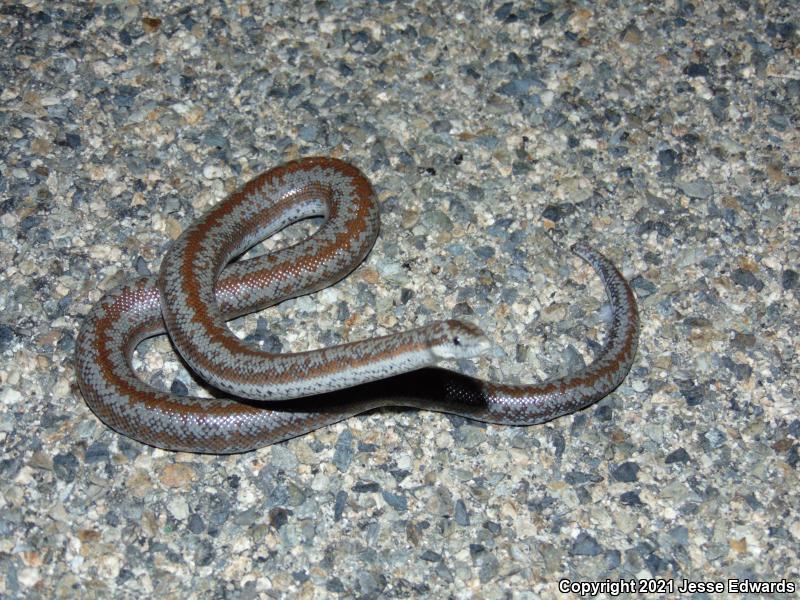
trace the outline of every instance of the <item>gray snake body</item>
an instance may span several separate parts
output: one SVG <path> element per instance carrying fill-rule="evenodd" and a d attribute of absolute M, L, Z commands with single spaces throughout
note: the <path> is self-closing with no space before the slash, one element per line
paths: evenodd
<path fill-rule="evenodd" d="M 356 168 L 332 158 L 310 158 L 291 162 L 264 173 L 195 222 L 173 244 L 163 262 L 160 275 L 132 280 L 104 296 L 84 319 L 75 348 L 77 379 L 87 404 L 100 419 L 116 431 L 147 444 L 173 450 L 222 454 L 246 451 L 294 437 L 376 407 L 403 406 L 447 412 L 482 421 L 514 425 L 534 425 L 583 408 L 614 391 L 629 371 L 637 346 L 639 323 L 635 297 L 626 280 L 608 259 L 587 245 L 578 243 L 571 249 L 594 267 L 603 280 L 613 314 L 604 345 L 591 365 L 559 379 L 531 385 L 502 385 L 429 366 L 443 359 L 473 356 L 489 346 L 485 336 L 471 324 L 450 320 L 396 334 L 308 352 L 275 355 L 261 351 L 235 337 L 226 327 L 225 320 L 325 287 L 345 276 L 361 262 L 375 241 L 380 221 L 370 184 Z M 210 399 L 178 396 L 151 388 L 139 379 L 130 364 L 134 350 L 143 339 L 166 332 L 191 368 L 231 397 Z M 326 221 L 314 235 L 296 245 L 265 256 L 228 264 L 255 243 L 293 222 L 312 216 L 324 216 Z"/>

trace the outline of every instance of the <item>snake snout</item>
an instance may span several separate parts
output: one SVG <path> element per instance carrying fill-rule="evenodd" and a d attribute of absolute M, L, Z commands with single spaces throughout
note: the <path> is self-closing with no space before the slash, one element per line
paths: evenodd
<path fill-rule="evenodd" d="M 436 344 L 431 348 L 437 359 L 450 359 L 471 358 L 486 353 L 491 347 L 491 343 L 482 330 L 470 323 L 454 320 L 449 320 L 443 323 L 445 331 L 441 343 Z"/>

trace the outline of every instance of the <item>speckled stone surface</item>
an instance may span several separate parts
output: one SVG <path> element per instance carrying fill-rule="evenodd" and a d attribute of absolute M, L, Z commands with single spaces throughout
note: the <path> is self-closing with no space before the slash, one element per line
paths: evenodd
<path fill-rule="evenodd" d="M 55 3 L 30 0 L 0 6 L 0 551 L 0 596 L 12 598 L 531 598 L 556 596 L 560 580 L 781 581 L 800 583 L 798 360 L 800 176 L 800 82 L 797 11 L 793 1 L 529 2 L 357 2 Z M 559 375 L 590 360 L 603 338 L 603 291 L 590 269 L 561 248 L 584 237 L 617 261 L 638 293 L 643 326 L 638 357 L 626 383 L 596 406 L 542 426 L 523 428 L 487 426 L 432 413 L 385 409 L 261 451 L 224 458 L 162 452 L 121 437 L 101 424 L 84 404 L 75 383 L 71 357 L 80 320 L 102 293 L 131 275 L 156 272 L 165 248 L 193 218 L 254 175 L 293 157 L 334 155 L 358 165 L 372 180 L 383 210 L 381 237 L 365 264 L 337 287 L 234 322 L 233 329 L 267 347 L 300 350 L 397 330 L 452 315 L 471 320 L 489 332 L 496 345 L 489 357 L 452 367 L 511 383 Z M 181 394 L 198 388 L 162 337 L 142 345 L 136 360 L 145 381 Z M 289 231 L 266 246 L 293 240 L 313 226 Z"/>

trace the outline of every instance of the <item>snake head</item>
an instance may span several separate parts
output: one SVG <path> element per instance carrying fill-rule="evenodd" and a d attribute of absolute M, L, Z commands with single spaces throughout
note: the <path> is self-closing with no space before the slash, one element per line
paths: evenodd
<path fill-rule="evenodd" d="M 491 347 L 491 343 L 484 333 L 473 324 L 456 320 L 449 320 L 441 323 L 441 331 L 431 349 L 437 360 L 468 358 L 477 356 L 486 353 Z"/>

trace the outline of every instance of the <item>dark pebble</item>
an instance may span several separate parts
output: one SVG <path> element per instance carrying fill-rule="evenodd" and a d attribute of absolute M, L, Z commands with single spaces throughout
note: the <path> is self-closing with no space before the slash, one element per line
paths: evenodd
<path fill-rule="evenodd" d="M 727 118 L 727 110 L 730 104 L 730 98 L 727 94 L 719 93 L 715 95 L 710 104 L 710 110 L 713 116 L 719 121 L 725 121 Z"/>
<path fill-rule="evenodd" d="M 207 566 L 212 563 L 215 557 L 215 550 L 210 540 L 205 539 L 201 539 L 197 545 L 194 558 L 194 564 L 198 566 Z"/>
<path fill-rule="evenodd" d="M 101 442 L 93 442 L 87 449 L 84 458 L 85 462 L 92 463 L 102 462 L 108 460 L 109 456 L 109 451 L 107 445 Z"/>
<path fill-rule="evenodd" d="M 569 551 L 570 555 L 577 556 L 596 556 L 602 554 L 602 546 L 597 542 L 595 538 L 585 532 L 581 532 L 574 541 Z"/>
<path fill-rule="evenodd" d="M 81 139 L 80 135 L 73 133 L 67 133 L 65 137 L 65 142 L 66 146 L 72 149 L 78 149 L 81 145 Z"/>
<path fill-rule="evenodd" d="M 310 124 L 312 125 L 305 125 L 301 127 L 298 132 L 298 136 L 305 142 L 313 142 L 317 138 L 318 130 L 316 125 Z"/>
<path fill-rule="evenodd" d="M 188 30 L 192 30 L 197 23 L 198 22 L 189 15 L 185 15 L 180 21 L 182 26 Z"/>
<path fill-rule="evenodd" d="M 468 526 L 470 522 L 469 518 L 465 504 L 462 499 L 458 499 L 455 505 L 455 513 L 454 515 L 456 523 L 462 526 Z"/>
<path fill-rule="evenodd" d="M 348 304 L 344 301 L 340 301 L 337 305 L 337 321 L 343 322 L 348 319 L 351 313 L 350 312 Z"/>
<path fill-rule="evenodd" d="M 792 126 L 791 121 L 787 115 L 783 114 L 776 113 L 772 114 L 768 117 L 768 121 L 771 127 L 777 131 L 782 132 L 786 131 Z"/>
<path fill-rule="evenodd" d="M 637 480 L 638 472 L 640 468 L 637 463 L 630 461 L 623 463 L 613 469 L 611 473 L 615 480 L 622 482 L 633 482 Z"/>
<path fill-rule="evenodd" d="M 276 507 L 269 510 L 269 516 L 270 524 L 274 529 L 279 530 L 288 522 L 289 513 L 286 508 L 280 507 Z"/>
<path fill-rule="evenodd" d="M 623 505 L 639 507 L 644 505 L 640 499 L 638 493 L 633 491 L 629 491 L 624 493 L 620 495 L 620 501 Z"/>
<path fill-rule="evenodd" d="M 665 460 L 665 464 L 684 463 L 690 461 L 690 457 L 688 453 L 685 449 L 681 447 L 668 454 Z"/>
<path fill-rule="evenodd" d="M 170 393 L 171 393 L 177 396 L 188 396 L 189 392 L 187 387 L 180 379 L 174 379 L 170 387 Z"/>
<path fill-rule="evenodd" d="M 127 438 L 120 436 L 117 443 L 117 448 L 128 460 L 133 461 L 141 453 L 142 445 Z"/>
<path fill-rule="evenodd" d="M 348 429 L 344 429 L 336 441 L 335 450 L 333 458 L 333 462 L 339 471 L 343 472 L 347 470 L 353 460 L 354 452 L 352 432 Z"/>
<path fill-rule="evenodd" d="M 515 176 L 521 175 L 525 175 L 531 172 L 531 166 L 526 162 L 520 160 L 516 161 L 511 166 L 511 174 Z"/>
<path fill-rule="evenodd" d="M 796 100 L 800 97 L 800 79 L 789 79 L 786 84 L 786 92 L 789 97 Z"/>
<path fill-rule="evenodd" d="M 289 98 L 293 98 L 299 96 L 303 92 L 305 88 L 302 83 L 297 83 L 290 86 L 289 87 L 285 95 Z"/>
<path fill-rule="evenodd" d="M 586 425 L 588 418 L 586 412 L 579 412 L 574 415 L 570 428 L 570 434 L 575 436 L 580 437 L 582 431 Z M 579 369 L 583 368 L 585 366 L 585 362 L 575 348 L 570 344 L 564 353 L 569 355 L 567 362 L 569 364 L 571 372 L 573 366 Z"/>
<path fill-rule="evenodd" d="M 739 332 L 735 332 L 731 343 L 733 347 L 739 350 L 747 350 L 754 347 L 756 343 L 756 336 L 752 334 L 747 334 Z"/>
<path fill-rule="evenodd" d="M 438 562 L 442 560 L 442 556 L 439 554 L 431 550 L 427 550 L 419 557 L 423 560 L 430 562 Z"/>
<path fill-rule="evenodd" d="M 612 549 L 605 552 L 604 556 L 606 568 L 609 571 L 617 569 L 621 563 L 621 554 L 619 550 Z"/>
<path fill-rule="evenodd" d="M 791 269 L 785 269 L 782 274 L 782 286 L 784 290 L 788 290 L 795 289 L 798 283 L 798 274 L 795 270 Z M 2 342 L 2 334 L 0 334 L 0 345 Z"/>
<path fill-rule="evenodd" d="M 574 205 L 570 204 L 561 204 L 559 205 L 547 205 L 542 213 L 542 217 L 552 221 L 557 222 L 566 216 L 572 215 L 575 211 Z"/>
<path fill-rule="evenodd" d="M 205 529 L 205 525 L 203 520 L 201 516 L 197 513 L 193 513 L 189 518 L 187 525 L 187 527 L 191 533 L 196 534 L 202 533 Z"/>
<path fill-rule="evenodd" d="M 11 344 L 14 338 L 14 333 L 11 327 L 5 324 L 0 324 L 0 352 L 6 350 Z"/>
<path fill-rule="evenodd" d="M 564 478 L 565 482 L 571 485 L 580 485 L 586 483 L 597 483 L 602 481 L 604 479 L 600 475 L 579 471 L 570 471 Z"/>
<path fill-rule="evenodd" d="M 28 215 L 20 220 L 18 226 L 21 231 L 26 233 L 36 226 L 42 221 L 42 217 L 38 215 Z"/>
<path fill-rule="evenodd" d="M 759 511 L 763 509 L 764 505 L 756 498 L 755 493 L 751 491 L 743 496 L 748 505 L 754 510 Z"/>
<path fill-rule="evenodd" d="M 227 521 L 230 515 L 231 509 L 231 504 L 229 498 L 224 494 L 214 494 L 209 499 L 209 504 L 207 512 L 208 520 L 210 528 L 217 529 Z"/>
<path fill-rule="evenodd" d="M 647 566 L 649 571 L 653 575 L 664 572 L 670 565 L 656 553 L 650 553 L 644 557 L 644 561 Z"/>
<path fill-rule="evenodd" d="M 678 153 L 671 149 L 666 149 L 658 152 L 658 160 L 660 164 L 664 169 L 668 169 L 674 165 L 678 157 Z"/>
<path fill-rule="evenodd" d="M 134 263 L 134 268 L 137 274 L 141 276 L 149 276 L 152 274 L 150 270 L 146 260 L 142 256 L 138 256 Z"/>
<path fill-rule="evenodd" d="M 273 484 L 270 488 L 267 494 L 267 502 L 270 507 L 278 507 L 289 504 L 291 500 L 291 495 L 287 486 L 281 483 L 275 484 L 274 480 L 268 482 L 263 480 L 259 480 L 259 484 L 269 486 L 270 483 Z"/>
<path fill-rule="evenodd" d="M 342 76 L 347 77 L 351 76 L 354 70 L 343 61 L 340 61 L 337 66 L 338 71 Z"/>
<path fill-rule="evenodd" d="M 360 493 L 371 493 L 380 491 L 380 485 L 376 482 L 358 482 L 351 488 L 353 492 Z"/>
<path fill-rule="evenodd" d="M 701 63 L 691 63 L 684 69 L 684 73 L 690 77 L 708 77 L 710 73 L 708 67 Z"/>
<path fill-rule="evenodd" d="M 742 268 L 737 268 L 731 274 L 733 281 L 737 284 L 745 288 L 752 288 L 757 291 L 761 291 L 765 284 L 760 280 L 749 270 Z"/>
<path fill-rule="evenodd" d="M 543 513 L 557 502 L 555 499 L 549 496 L 537 496 L 531 499 L 530 499 L 527 506 L 528 506 L 529 511 L 537 513 Z"/>
<path fill-rule="evenodd" d="M 393 469 L 389 471 L 395 480 L 395 481 L 399 483 L 403 481 L 410 473 L 408 470 L 402 469 Z"/>
<path fill-rule="evenodd" d="M 597 407 L 594 413 L 595 418 L 602 422 L 606 422 L 610 421 L 613 417 L 613 410 L 610 406 L 606 405 L 601 405 Z"/>
<path fill-rule="evenodd" d="M 74 481 L 79 463 L 76 457 L 71 453 L 65 453 L 63 454 L 57 454 L 53 460 L 53 464 L 55 475 L 60 479 L 68 483 Z"/>
<path fill-rule="evenodd" d="M 369 443 L 362 441 L 358 441 L 357 446 L 357 451 L 359 452 L 374 453 L 378 448 L 377 444 L 373 443 Z"/>
<path fill-rule="evenodd" d="M 565 113 L 554 108 L 544 112 L 542 116 L 544 123 L 549 130 L 555 130 L 567 123 L 568 119 Z"/>
<path fill-rule="evenodd" d="M 335 577 L 326 582 L 326 590 L 333 593 L 345 593 L 345 588 L 340 579 Z"/>
<path fill-rule="evenodd" d="M 786 461 L 792 468 L 796 468 L 800 461 L 800 453 L 798 449 L 799 448 L 798 444 L 793 444 L 787 453 L 786 457 Z"/>
<path fill-rule="evenodd" d="M 700 140 L 700 136 L 694 133 L 688 133 L 681 136 L 681 140 L 685 143 L 690 146 L 695 146 Z"/>
<path fill-rule="evenodd" d="M 678 525 L 669 531 L 669 536 L 678 543 L 684 545 L 688 543 L 688 528 L 682 525 Z"/>
<path fill-rule="evenodd" d="M 483 527 L 492 533 L 496 535 L 500 532 L 502 528 L 500 524 L 493 521 L 486 521 L 483 525 Z"/>
<path fill-rule="evenodd" d="M 707 386 L 691 385 L 690 387 L 682 388 L 680 390 L 681 394 L 686 400 L 688 406 L 697 406 L 703 403 L 708 398 L 708 390 Z"/>
<path fill-rule="evenodd" d="M 382 496 L 385 501 L 396 510 L 399 512 L 403 512 L 407 510 L 407 499 L 404 497 L 388 491 L 382 491 Z"/>
<path fill-rule="evenodd" d="M 683 324 L 689 327 L 694 328 L 706 328 L 711 326 L 711 322 L 708 318 L 704 317 L 691 316 L 684 319 Z"/>
<path fill-rule="evenodd" d="M 483 560 L 479 572 L 479 580 L 484 584 L 494 579 L 499 571 L 499 561 L 493 554 L 488 554 Z"/>
<path fill-rule="evenodd" d="M 536 88 L 543 89 L 545 86 L 541 79 L 534 75 L 530 74 L 525 76 L 511 80 L 500 86 L 497 91 L 504 95 L 516 97 L 526 96 L 532 88 Z"/>
<path fill-rule="evenodd" d="M 103 520 L 108 525 L 113 528 L 118 527 L 121 521 L 120 517 L 118 513 L 112 510 L 112 511 L 107 512 Z"/>
<path fill-rule="evenodd" d="M 50 411 L 42 415 L 40 420 L 41 428 L 48 430 L 56 429 L 58 427 L 69 417 L 63 414 L 58 414 L 54 412 Z"/>
<path fill-rule="evenodd" d="M 779 37 L 788 40 L 794 35 L 798 26 L 791 22 L 780 22 L 780 23 L 769 21 L 766 28 L 766 33 L 772 37 Z"/>
<path fill-rule="evenodd" d="M 377 598 L 379 592 L 385 587 L 387 582 L 385 576 L 382 574 L 375 574 L 369 571 L 360 571 L 357 577 L 358 586 L 363 594 L 359 597 L 366 598 Z"/>
<path fill-rule="evenodd" d="M 650 281 L 641 276 L 638 276 L 630 282 L 633 288 L 636 290 L 637 294 L 640 298 L 645 298 L 655 293 L 658 289 L 656 285 Z"/>
<path fill-rule="evenodd" d="M 494 14 L 495 18 L 500 21 L 505 21 L 511 14 L 513 7 L 513 2 L 506 2 L 497 9 Z"/>
<path fill-rule="evenodd" d="M 564 437 L 561 433 L 557 431 L 553 431 L 550 437 L 550 441 L 553 447 L 555 456 L 560 459 L 563 455 L 566 448 L 566 441 Z"/>
<path fill-rule="evenodd" d="M 448 133 L 452 128 L 452 123 L 448 120 L 443 119 L 441 120 L 436 120 L 431 123 L 431 129 L 436 133 Z"/>
<path fill-rule="evenodd" d="M 494 150 L 498 146 L 499 142 L 499 137 L 492 135 L 479 135 L 473 139 L 473 143 L 475 143 L 483 147 L 488 150 Z"/>
<path fill-rule="evenodd" d="M 7 458 L 0 460 L 0 475 L 2 475 L 4 479 L 9 480 L 16 476 L 22 466 L 22 460 L 18 457 L 12 458 Z"/>
<path fill-rule="evenodd" d="M 122 567 L 118 573 L 117 577 L 115 579 L 118 585 L 122 585 L 133 578 L 134 576 L 133 572 L 129 569 Z"/>
<path fill-rule="evenodd" d="M 253 344 L 259 344 L 264 351 L 274 353 L 280 353 L 282 350 L 282 343 L 278 337 L 270 330 L 267 321 L 262 317 L 258 317 L 255 331 L 245 337 L 246 341 Z"/>
<path fill-rule="evenodd" d="M 633 172 L 631 167 L 621 167 L 617 169 L 617 175 L 622 179 L 626 179 L 632 177 Z"/>
<path fill-rule="evenodd" d="M 490 226 L 486 229 L 486 233 L 494 237 L 506 237 L 514 221 L 512 218 L 505 217 L 498 219 Z"/>
<path fill-rule="evenodd" d="M 506 61 L 510 66 L 517 70 L 523 67 L 524 63 L 520 57 L 517 53 L 512 51 L 507 54 Z"/>
<path fill-rule="evenodd" d="M 114 101 L 117 106 L 124 108 L 130 108 L 134 106 L 135 99 L 139 92 L 138 88 L 127 85 L 120 85 L 117 89 L 117 93 L 114 97 Z"/>
<path fill-rule="evenodd" d="M 207 146 L 217 148 L 219 149 L 226 148 L 228 145 L 227 139 L 217 132 L 213 131 L 208 131 L 203 136 L 203 143 Z"/>
<path fill-rule="evenodd" d="M 304 570 L 299 570 L 292 573 L 292 576 L 294 580 L 300 583 L 304 583 L 310 579 L 309 574 Z"/>
<path fill-rule="evenodd" d="M 334 506 L 334 519 L 336 522 L 340 521 L 346 506 L 347 496 L 347 492 L 341 489 L 336 495 Z"/>
<path fill-rule="evenodd" d="M 640 236 L 655 231 L 660 237 L 669 237 L 672 231 L 670 226 L 666 222 L 658 220 L 647 220 L 637 228 L 637 232 Z"/>
<path fill-rule="evenodd" d="M 736 376 L 737 381 L 744 381 L 750 378 L 752 374 L 752 367 L 744 363 L 737 363 L 727 356 L 723 356 L 721 360 L 723 366 Z"/>
<path fill-rule="evenodd" d="M 52 19 L 50 15 L 42 11 L 38 11 L 33 15 L 37 24 L 41 25 L 45 25 L 51 23 Z"/>

